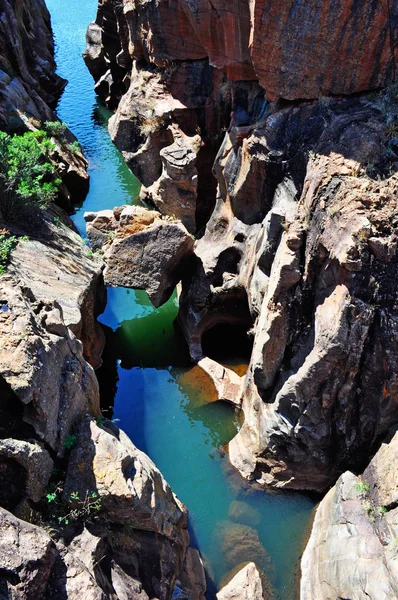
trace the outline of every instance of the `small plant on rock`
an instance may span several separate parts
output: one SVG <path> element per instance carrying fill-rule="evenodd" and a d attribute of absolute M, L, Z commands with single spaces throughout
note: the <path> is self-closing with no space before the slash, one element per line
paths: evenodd
<path fill-rule="evenodd" d="M 360 482 L 355 485 L 355 489 L 363 496 L 370 492 L 370 484 L 365 481 L 361 480 Z"/>
<path fill-rule="evenodd" d="M 72 434 L 73 435 L 70 435 L 66 436 L 64 443 L 64 448 L 69 449 L 71 449 L 76 445 L 77 441 L 77 436 Z"/>

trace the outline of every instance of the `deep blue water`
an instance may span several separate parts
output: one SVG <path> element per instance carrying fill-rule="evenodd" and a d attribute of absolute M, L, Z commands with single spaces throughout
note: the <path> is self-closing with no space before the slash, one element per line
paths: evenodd
<path fill-rule="evenodd" d="M 231 569 L 244 560 L 256 560 L 270 578 L 282 600 L 295 598 L 295 577 L 304 538 L 314 503 L 302 495 L 268 493 L 247 484 L 229 467 L 224 446 L 235 434 L 240 424 L 232 407 L 214 402 L 214 389 L 198 368 L 190 366 L 184 342 L 173 324 L 178 308 L 176 296 L 160 309 L 153 309 L 145 292 L 115 288 L 108 290 L 108 304 L 100 320 L 106 327 L 108 341 L 103 368 L 99 373 L 104 408 L 109 407 L 118 423 L 130 436 L 136 445 L 152 458 L 176 493 L 189 509 L 192 543 L 200 549 L 209 575 L 209 598 L 214 598 L 214 589 Z M 48 0 L 57 47 L 58 73 L 70 81 L 58 106 L 58 113 L 78 138 L 89 160 L 90 190 L 82 208 L 78 209 L 73 219 L 80 232 L 85 235 L 83 211 L 98 210 L 136 201 L 139 184 L 108 137 L 107 124 L 110 113 L 100 105 L 93 91 L 93 81 L 81 57 L 85 44 L 85 27 L 95 16 L 96 0 Z M 228 516 L 231 509 L 235 514 L 232 519 Z"/>

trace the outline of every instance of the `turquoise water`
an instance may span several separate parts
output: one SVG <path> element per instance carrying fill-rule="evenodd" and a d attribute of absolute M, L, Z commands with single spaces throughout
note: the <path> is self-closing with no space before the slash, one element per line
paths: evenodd
<path fill-rule="evenodd" d="M 304 495 L 272 494 L 248 485 L 230 467 L 225 455 L 227 442 L 234 436 L 239 427 L 239 420 L 231 406 L 215 402 L 214 389 L 201 371 L 190 364 L 187 349 L 180 333 L 173 323 L 178 311 L 176 296 L 160 309 L 153 309 L 145 292 L 115 288 L 108 290 L 107 308 L 99 320 L 105 325 L 107 340 L 103 367 L 98 373 L 100 382 L 103 407 L 131 437 L 135 444 L 152 458 L 179 497 L 189 509 L 192 544 L 199 548 L 205 561 L 209 583 L 208 599 L 213 598 L 216 588 L 229 571 L 245 560 L 254 560 L 272 582 L 280 599 L 289 600 L 295 597 L 295 577 L 304 538 L 314 503 Z M 110 140 L 106 126 L 110 113 L 98 103 L 93 90 L 93 81 L 80 57 L 85 45 L 85 26 L 95 17 L 96 0 L 47 0 L 57 44 L 58 72 L 70 81 L 58 107 L 58 113 L 79 139 L 90 162 L 90 190 L 83 207 L 77 210 L 73 218 L 80 232 L 85 235 L 83 211 L 98 210 L 136 201 L 139 185 Z"/>

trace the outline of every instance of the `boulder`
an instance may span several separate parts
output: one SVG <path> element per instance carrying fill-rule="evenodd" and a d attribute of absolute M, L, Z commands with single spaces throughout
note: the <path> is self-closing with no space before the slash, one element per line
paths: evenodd
<path fill-rule="evenodd" d="M 244 566 L 239 571 L 216 595 L 217 600 L 262 600 L 264 599 L 260 574 L 257 569 L 255 563 L 251 562 Z"/>
<path fill-rule="evenodd" d="M 178 500 L 155 466 L 146 455 L 138 450 L 124 432 L 109 421 L 105 421 L 103 427 L 98 426 L 94 420 L 87 419 L 82 422 L 77 435 L 77 445 L 72 451 L 69 462 L 64 491 L 65 498 L 70 498 L 73 492 L 77 492 L 80 498 L 85 498 L 88 493 L 96 492 L 102 501 L 102 508 L 111 522 L 123 524 L 127 522 L 134 529 L 155 532 L 185 544 L 189 535 L 185 530 L 187 519 L 186 509 Z"/>
<path fill-rule="evenodd" d="M 96 248 L 104 242 L 104 280 L 107 285 L 142 289 L 146 290 L 153 305 L 158 307 L 169 299 L 185 268 L 193 250 L 193 239 L 181 223 L 172 219 L 162 219 L 158 213 L 136 206 L 128 206 L 114 210 L 113 214 L 107 211 L 86 215 L 88 236 Z"/>

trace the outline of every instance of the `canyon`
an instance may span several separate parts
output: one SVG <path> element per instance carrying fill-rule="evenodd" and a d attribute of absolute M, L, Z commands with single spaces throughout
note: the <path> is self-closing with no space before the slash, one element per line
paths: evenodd
<path fill-rule="evenodd" d="M 95 81 L 95 92 L 112 111 L 108 132 L 127 165 L 141 182 L 140 203 L 85 212 L 89 250 L 66 213 L 88 193 L 87 160 L 69 149 L 75 137 L 67 128 L 64 140 L 55 139 L 53 159 L 62 179 L 58 200 L 35 221 L 7 222 L 0 213 L 0 224 L 21 238 L 0 281 L 0 384 L 2 423 L 0 457 L 3 494 L 0 511 L 0 591 L 9 598 L 79 598 L 146 599 L 203 599 L 211 577 L 188 533 L 188 512 L 150 458 L 113 421 L 101 416 L 99 384 L 94 369 L 100 368 L 105 339 L 96 317 L 105 309 L 106 286 L 145 289 L 154 307 L 161 307 L 178 291 L 178 323 L 197 373 L 209 378 L 217 398 L 233 405 L 242 417 L 237 435 L 222 449 L 232 466 L 227 476 L 250 493 L 251 489 L 315 493 L 320 501 L 302 558 L 299 595 L 302 600 L 337 598 L 392 600 L 398 596 L 397 427 L 398 320 L 397 307 L 398 88 L 395 81 L 398 13 L 396 2 L 241 0 L 145 0 L 99 0 L 96 20 L 88 25 L 84 60 Z M 0 1 L 0 128 L 9 132 L 38 131 L 44 121 L 56 121 L 55 104 L 66 82 L 55 73 L 54 50 L 49 14 L 42 0 Z M 231 558 L 230 570 L 214 596 L 208 587 L 207 598 L 264 600 L 274 598 L 270 560 L 259 539 L 257 516 L 235 501 L 229 509 L 237 518 L 233 529 L 218 523 L 218 544 Z M 214 344 L 227 346 L 232 338 L 249 350 L 247 373 L 236 372 L 211 352 Z M 249 547 L 242 564 L 240 549 Z M 84 521 L 72 517 L 81 511 Z"/>

